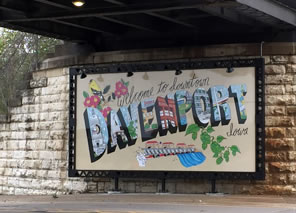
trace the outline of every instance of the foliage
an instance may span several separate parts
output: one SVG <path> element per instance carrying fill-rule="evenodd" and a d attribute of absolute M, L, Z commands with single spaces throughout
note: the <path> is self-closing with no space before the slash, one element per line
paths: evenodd
<path fill-rule="evenodd" d="M 155 123 L 151 125 L 152 129 L 157 129 L 158 128 L 158 124 Z"/>
<path fill-rule="evenodd" d="M 134 121 L 131 121 L 128 127 L 128 131 L 130 135 L 132 138 L 136 138 L 137 137 L 136 128 L 134 126 Z"/>
<path fill-rule="evenodd" d="M 145 130 L 150 128 L 149 122 L 148 124 L 147 122 L 144 126 L 144 128 Z"/>
<path fill-rule="evenodd" d="M 89 94 L 85 91 L 83 91 L 83 94 L 84 98 L 88 98 L 89 96 Z"/>
<path fill-rule="evenodd" d="M 224 161 L 229 162 L 229 160 L 230 152 L 235 157 L 237 153 L 241 153 L 240 152 L 239 148 L 235 145 L 230 146 L 223 146 L 221 143 L 226 139 L 225 137 L 220 135 L 216 137 L 215 137 L 210 134 L 216 131 L 212 128 L 214 127 L 209 126 L 206 128 L 201 128 L 196 124 L 190 124 L 186 130 L 186 135 L 192 134 L 192 139 L 195 140 L 197 139 L 197 135 L 201 129 L 200 138 L 200 139 L 202 143 L 202 149 L 205 150 L 210 147 L 210 148 L 213 153 L 213 157 L 216 158 L 216 164 L 219 165 Z"/>
<path fill-rule="evenodd" d="M 37 68 L 38 63 L 45 59 L 46 55 L 54 50 L 55 45 L 62 42 L 58 40 L 31 34 L 0 28 L 0 113 L 8 113 L 8 107 L 10 100 L 16 99 L 20 95 L 19 91 L 27 86 L 28 82 L 24 80 L 29 78 L 25 76 L 28 76 L 31 71 Z"/>

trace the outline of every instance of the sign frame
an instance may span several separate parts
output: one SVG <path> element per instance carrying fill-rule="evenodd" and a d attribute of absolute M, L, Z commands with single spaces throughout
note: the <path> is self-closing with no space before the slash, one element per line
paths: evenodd
<path fill-rule="evenodd" d="M 233 179 L 256 180 L 265 180 L 265 111 L 264 76 L 264 58 L 251 58 L 249 59 L 215 60 L 194 60 L 190 59 L 186 60 L 180 60 L 161 62 L 147 62 L 131 63 L 109 64 L 90 66 L 83 66 L 71 67 L 69 70 L 69 137 L 68 175 L 70 177 L 101 177 L 116 178 L 120 177 L 129 178 L 169 178 L 174 179 L 178 178 L 209 179 Z M 255 113 L 256 130 L 255 134 L 256 172 L 216 172 L 186 171 L 127 171 L 105 170 L 78 170 L 75 165 L 76 155 L 76 109 L 77 79 L 82 73 L 89 74 L 123 73 L 132 72 L 144 72 L 163 71 L 182 70 L 184 73 L 186 70 L 199 69 L 206 69 L 225 68 L 231 70 L 231 68 L 238 68 L 241 67 L 255 67 L 255 107 L 256 115 Z"/>

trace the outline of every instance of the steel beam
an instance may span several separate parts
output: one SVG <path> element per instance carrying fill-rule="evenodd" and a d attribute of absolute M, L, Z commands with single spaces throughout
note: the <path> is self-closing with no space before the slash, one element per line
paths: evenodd
<path fill-rule="evenodd" d="M 111 3 L 117 5 L 125 6 L 125 3 L 122 2 L 117 0 L 103 0 L 106 2 Z"/>
<path fill-rule="evenodd" d="M 195 28 L 195 26 L 187 23 L 186 22 L 174 19 L 167 16 L 161 15 L 157 13 L 153 12 L 147 12 L 144 14 L 156 17 L 173 23 L 185 26 L 191 28 Z M 104 0 L 104 1 L 118 5 L 124 6 L 128 6 L 126 4 L 117 0 Z"/>
<path fill-rule="evenodd" d="M 197 27 L 193 25 L 185 22 L 183 21 L 178 20 L 173 18 L 171 18 L 167 16 L 158 14 L 159 13 L 152 12 L 149 12 L 145 13 L 145 14 L 155 17 L 171 22 L 177 24 L 187 27 L 191 28 L 195 28 Z"/>
<path fill-rule="evenodd" d="M 268 15 L 276 18 L 280 20 L 290 24 L 294 26 L 296 26 L 296 15 L 295 11 L 281 4 L 276 3 L 275 1 L 269 0 L 235 0 L 239 3 L 248 6 L 264 13 Z"/>
<path fill-rule="evenodd" d="M 234 23 L 249 25 L 251 26 L 258 25 L 259 23 L 252 19 L 245 16 L 243 16 L 236 12 L 226 7 L 217 7 L 213 5 L 213 6 L 202 5 L 201 7 L 196 8 L 211 15 L 216 16 Z"/>
<path fill-rule="evenodd" d="M 6 6 L 0 5 L 0 10 L 4 10 L 10 12 L 17 13 L 22 15 L 26 14 L 24 12 L 18 9 L 12 8 Z"/>
<path fill-rule="evenodd" d="M 91 27 L 84 26 L 82 25 L 69 22 L 60 20 L 53 20 L 51 21 L 57 23 L 70 26 L 78 28 L 87 30 L 99 33 L 102 33 L 114 36 L 115 34 L 102 30 L 93 28 Z"/>
<path fill-rule="evenodd" d="M 67 19 L 76 18 L 95 17 L 102 16 L 123 15 L 136 14 L 140 13 L 157 12 L 176 10 L 188 9 L 197 8 L 205 3 L 201 0 L 192 0 L 190 1 L 186 1 L 182 4 L 178 3 L 165 3 L 158 5 L 129 5 L 129 7 L 123 6 L 114 7 L 106 8 L 101 8 L 87 9 L 79 11 L 66 11 L 62 13 L 58 13 L 54 14 L 50 13 L 43 16 L 35 16 L 28 18 L 24 18 L 4 20 L 2 21 L 9 22 L 19 22 L 42 21 L 48 21 L 56 19 Z"/>
<path fill-rule="evenodd" d="M 86 41 L 84 37 L 83 38 L 82 33 L 78 35 L 79 34 L 71 33 L 73 31 L 69 29 L 68 30 L 66 25 L 63 29 L 64 30 L 58 29 L 59 28 L 54 26 L 51 28 L 55 30 L 47 30 L 46 27 L 43 26 L 41 30 L 41 28 L 37 29 L 36 27 L 27 25 L 25 22 L 26 25 L 22 25 L 16 24 L 11 25 L 10 23 L 2 23 L 0 22 L 1 27 L 10 28 L 8 29 L 18 30 L 24 32 L 32 33 L 34 34 L 38 34 L 49 37 L 55 38 L 57 39 L 68 40 L 72 42 L 78 42 L 78 43 Z"/>
<path fill-rule="evenodd" d="M 109 21 L 115 23 L 122 25 L 123 25 L 134 28 L 140 30 L 148 31 L 152 32 L 156 32 L 155 31 L 146 27 L 141 26 L 134 24 L 128 23 L 124 21 L 119 20 L 105 16 L 95 16 L 98 18 Z"/>
<path fill-rule="evenodd" d="M 49 5 L 60 8 L 70 10 L 68 9 L 73 9 L 73 7 L 68 6 L 61 4 L 57 3 L 47 0 L 35 0 L 33 1 L 39 2 L 44 4 Z"/>
<path fill-rule="evenodd" d="M 108 17 L 102 16 L 98 16 L 96 17 L 105 20 L 122 25 L 128 26 L 136 29 L 148 31 L 153 31 L 153 30 L 140 26 L 133 24 L 128 23 L 118 20 Z M 57 19 L 51 21 L 56 22 L 62 24 L 73 26 L 79 28 L 88 30 L 96 32 L 100 32 L 102 33 L 109 34 L 111 33 L 100 30 L 88 27 L 82 26 L 81 25 L 68 22 Z M 46 0 L 35 0 L 35 1 L 43 3 L 49 5 L 65 9 L 69 10 L 73 10 L 73 8 L 60 4 L 56 3 Z M 125 6 L 125 4 L 119 1 L 115 0 L 104 0 L 104 1 L 121 6 Z"/>
<path fill-rule="evenodd" d="M 148 31 L 153 31 L 153 30 L 140 26 L 133 24 L 128 23 L 118 20 L 108 17 L 102 16 L 98 16 L 96 17 L 105 20 L 122 25 L 128 26 L 136 29 Z M 85 29 L 96 32 L 100 32 L 108 34 L 110 34 L 110 33 L 92 28 L 88 27 L 85 27 L 78 24 L 71 23 L 64 21 L 56 19 L 51 21 L 67 25 L 73 26 L 78 28 Z M 61 8 L 69 10 L 73 10 L 73 8 L 60 4 L 56 3 L 46 0 L 35 0 L 35 1 L 50 5 Z M 122 6 L 126 5 L 125 4 L 119 1 L 115 0 L 103 0 L 105 1 L 114 4 Z"/>

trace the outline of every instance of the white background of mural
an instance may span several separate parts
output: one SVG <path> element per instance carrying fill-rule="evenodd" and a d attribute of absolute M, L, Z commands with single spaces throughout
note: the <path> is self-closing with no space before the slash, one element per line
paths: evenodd
<path fill-rule="evenodd" d="M 224 171 L 255 172 L 255 72 L 254 68 L 234 68 L 234 72 L 228 74 L 225 69 L 189 70 L 184 70 L 182 75 L 175 76 L 175 71 L 136 72 L 132 77 L 126 77 L 126 73 L 106 74 L 97 74 L 89 75 L 84 79 L 77 78 L 77 96 L 76 157 L 76 169 L 81 170 L 126 170 L 169 171 Z M 226 138 L 220 144 L 226 146 L 236 145 L 240 151 L 236 156 L 229 155 L 229 162 L 224 161 L 218 165 L 209 146 L 203 151 L 199 132 L 195 141 L 190 135 L 185 136 L 186 131 L 178 131 L 172 134 L 169 131 L 166 136 L 159 137 L 159 133 L 153 140 L 163 142 L 184 143 L 187 145 L 194 144 L 196 148 L 204 154 L 206 158 L 202 164 L 187 168 L 182 165 L 176 155 L 172 156 L 147 159 L 144 166 L 139 164 L 137 158 L 137 153 L 141 152 L 145 146 L 145 142 L 142 142 L 140 130 L 136 143 L 123 149 L 116 148 L 114 152 L 109 154 L 105 153 L 98 161 L 91 162 L 90 154 L 83 114 L 86 109 L 84 105 L 85 99 L 83 92 L 85 91 L 89 93 L 89 82 L 94 79 L 101 89 L 110 84 L 110 93 L 115 91 L 116 83 L 122 79 L 126 82 L 129 82 L 128 89 L 130 93 L 132 86 L 134 86 L 134 93 L 153 89 L 151 98 L 155 100 L 159 96 L 165 97 L 167 94 L 176 92 L 176 90 L 169 91 L 177 77 L 177 84 L 191 80 L 193 76 L 193 71 L 195 75 L 194 83 L 200 80 L 201 85 L 196 87 L 194 86 L 186 90 L 192 95 L 197 88 L 203 88 L 207 90 L 211 87 L 217 85 L 224 85 L 227 89 L 230 85 L 247 84 L 247 94 L 244 96 L 247 113 L 247 121 L 243 124 L 239 124 L 238 122 L 234 98 L 230 97 L 227 102 L 230 106 L 231 110 L 231 120 L 228 125 L 223 125 L 213 126 L 214 132 L 211 133 L 215 138 L 220 135 Z M 227 136 L 230 131 L 231 124 L 236 129 L 248 128 L 248 134 L 245 135 Z M 105 107 L 110 107 L 117 112 L 119 108 L 117 104 L 117 98 L 105 104 Z M 192 114 L 192 109 L 186 113 L 188 126 L 195 123 Z M 168 84 L 166 91 L 161 92 L 156 95 L 160 87 L 161 82 Z M 203 84 L 208 81 L 208 85 Z M 202 79 L 209 79 L 207 81 Z"/>

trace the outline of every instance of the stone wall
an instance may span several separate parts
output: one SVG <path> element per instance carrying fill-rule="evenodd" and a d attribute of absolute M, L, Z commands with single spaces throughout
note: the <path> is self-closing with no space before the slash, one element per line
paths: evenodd
<path fill-rule="evenodd" d="M 34 72 L 28 89 L 22 93 L 22 101 L 20 106 L 11 108 L 9 118 L 0 117 L 0 194 L 53 194 L 79 192 L 106 192 L 113 189 L 114 180 L 106 178 L 68 178 L 67 173 L 68 125 L 68 107 L 69 77 L 67 68 L 56 68 Z M 295 122 L 296 108 L 296 56 L 266 56 L 266 170 L 266 181 L 217 181 L 217 188 L 218 192 L 233 193 L 264 194 L 291 194 L 296 193 L 296 146 L 295 142 L 296 130 Z M 172 193 L 200 193 L 209 192 L 211 187 L 209 181 L 203 180 L 167 180 L 166 189 Z M 116 61 L 143 61 L 151 59 L 155 60 L 155 56 L 145 51 L 145 55 L 136 54 L 134 59 L 129 55 L 128 59 L 117 53 L 102 55 L 92 55 L 88 57 L 67 61 L 63 63 L 57 63 L 57 66 L 63 66 L 68 63 L 86 64 L 91 63 L 90 58 L 97 63 L 103 62 L 107 63 Z M 122 191 L 131 192 L 159 192 L 161 188 L 161 180 L 153 179 L 121 179 L 118 186 Z M 172 59 L 190 57 L 185 54 L 175 54 Z M 236 56 L 238 51 L 233 51 Z M 163 58 L 158 54 L 159 59 Z M 167 52 L 166 56 L 171 52 Z"/>
<path fill-rule="evenodd" d="M 296 151 L 295 146 L 296 128 L 295 124 L 296 110 L 296 57 L 294 56 L 289 57 L 283 56 L 275 56 L 271 58 L 271 65 L 267 65 L 265 71 L 266 75 L 265 79 L 266 89 L 265 88 L 266 96 L 266 165 L 266 181 L 264 182 L 267 186 L 261 189 L 262 192 L 279 193 L 296 193 Z"/>
<path fill-rule="evenodd" d="M 11 108 L 8 120 L 2 119 L 0 126 L 0 193 L 5 194 L 34 194 L 39 195 L 52 194 L 75 191 L 84 191 L 86 187 L 86 183 L 77 179 L 68 179 L 67 169 L 68 113 L 68 98 L 69 84 L 68 69 L 54 69 L 56 70 L 43 71 L 34 73 L 28 89 L 22 93 L 22 106 Z"/>

